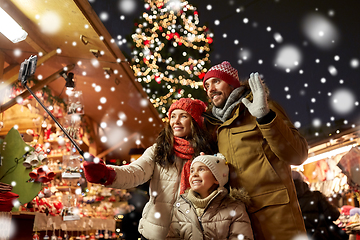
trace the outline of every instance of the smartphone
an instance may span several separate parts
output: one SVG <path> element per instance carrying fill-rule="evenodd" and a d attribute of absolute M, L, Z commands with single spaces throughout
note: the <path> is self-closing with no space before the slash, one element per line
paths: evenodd
<path fill-rule="evenodd" d="M 37 60 L 37 56 L 35 55 L 33 55 L 31 56 L 23 62 L 22 62 L 20 67 L 18 80 L 20 81 L 22 85 L 25 85 L 27 82 L 28 77 L 29 77 L 35 73 L 36 69 Z"/>

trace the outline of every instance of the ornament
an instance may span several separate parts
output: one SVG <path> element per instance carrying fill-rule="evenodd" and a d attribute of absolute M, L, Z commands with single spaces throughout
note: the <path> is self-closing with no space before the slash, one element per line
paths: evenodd
<path fill-rule="evenodd" d="M 48 235 L 46 234 L 43 239 L 44 240 L 49 240 L 50 239 Z"/>
<path fill-rule="evenodd" d="M 201 74 L 200 73 L 198 77 L 201 79 L 205 76 L 205 73 L 203 71 Z"/>
<path fill-rule="evenodd" d="M 33 236 L 33 240 L 39 240 L 39 236 L 36 232 Z"/>
<path fill-rule="evenodd" d="M 64 239 L 63 237 L 64 240 L 68 240 L 69 238 L 68 234 L 66 232 L 64 235 Z"/>

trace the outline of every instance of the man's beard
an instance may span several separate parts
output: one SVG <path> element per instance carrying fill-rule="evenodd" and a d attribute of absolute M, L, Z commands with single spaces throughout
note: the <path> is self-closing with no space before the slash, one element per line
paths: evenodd
<path fill-rule="evenodd" d="M 216 92 L 212 92 L 210 95 L 211 100 L 214 106 L 221 109 L 224 107 L 227 99 L 222 98 L 221 101 L 216 103 L 213 101 L 213 97 L 214 95 L 218 95 L 220 99 L 223 95 L 223 93 L 218 91 L 214 91 Z"/>

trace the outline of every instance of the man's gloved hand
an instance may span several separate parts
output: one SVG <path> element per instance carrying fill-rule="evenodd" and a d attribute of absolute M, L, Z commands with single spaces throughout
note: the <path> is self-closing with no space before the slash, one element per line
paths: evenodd
<path fill-rule="evenodd" d="M 253 102 L 251 102 L 247 99 L 243 97 L 242 102 L 249 111 L 251 115 L 257 118 L 259 118 L 263 117 L 268 114 L 270 110 L 268 106 L 267 96 L 264 85 L 261 80 L 258 73 L 251 73 L 250 76 L 249 83 L 253 96 Z"/>
<path fill-rule="evenodd" d="M 116 175 L 116 173 L 114 169 L 105 165 L 104 161 L 91 155 L 90 156 L 85 158 L 83 165 L 85 177 L 86 178 L 88 182 L 99 184 L 108 185 L 112 184 L 115 179 Z"/>

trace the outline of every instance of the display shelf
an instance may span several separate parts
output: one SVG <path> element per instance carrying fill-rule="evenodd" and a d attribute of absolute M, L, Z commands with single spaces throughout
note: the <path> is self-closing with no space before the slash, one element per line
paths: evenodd
<path fill-rule="evenodd" d="M 75 173 L 67 172 L 63 172 L 62 174 L 62 178 L 65 179 L 77 179 L 81 178 L 81 173 L 79 172 L 73 172 Z"/>
<path fill-rule="evenodd" d="M 65 155 L 70 155 L 68 154 L 54 154 L 50 155 L 47 155 L 48 158 L 59 158 L 64 156 Z"/>
<path fill-rule="evenodd" d="M 69 191 L 69 189 L 73 191 L 74 191 L 78 188 L 80 187 L 70 186 L 56 186 L 57 190 L 62 191 Z"/>
<path fill-rule="evenodd" d="M 12 216 L 17 215 L 34 215 L 37 213 L 35 212 L 21 211 L 15 211 L 11 212 L 11 215 L 14 215 Z"/>
<path fill-rule="evenodd" d="M 62 138 L 57 137 L 56 139 L 52 138 L 46 140 L 46 142 L 53 143 L 59 143 L 59 140 L 62 140 L 60 141 L 64 140 L 65 142 L 69 142 L 71 141 L 67 138 L 66 137 Z"/>

